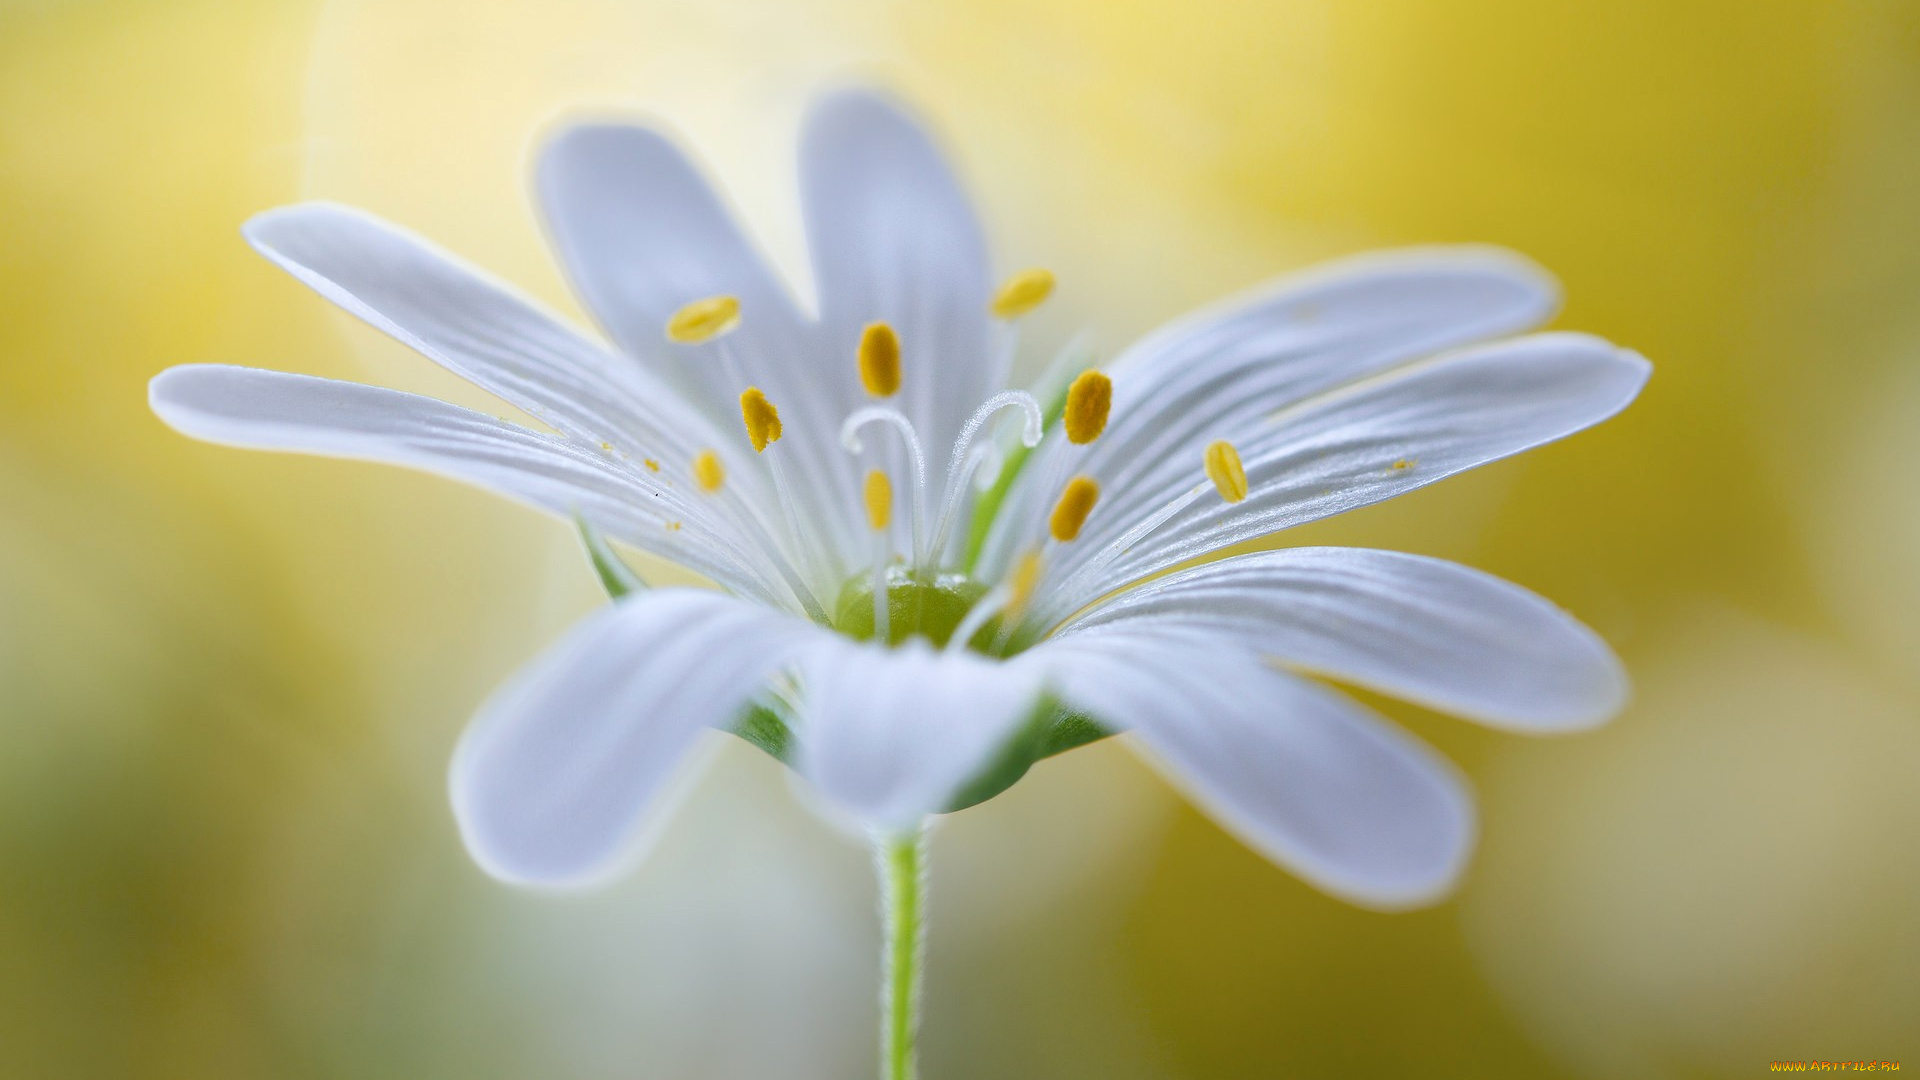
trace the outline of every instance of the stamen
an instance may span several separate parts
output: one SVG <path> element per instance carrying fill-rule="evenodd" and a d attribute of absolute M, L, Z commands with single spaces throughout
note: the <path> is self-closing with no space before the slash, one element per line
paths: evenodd
<path fill-rule="evenodd" d="M 1204 467 L 1206 474 L 1225 501 L 1229 503 L 1237 503 L 1245 499 L 1248 493 L 1248 482 L 1242 462 L 1234 446 L 1226 440 L 1217 440 L 1207 446 L 1204 455 Z"/>
<path fill-rule="evenodd" d="M 1051 272 L 1042 268 L 1032 268 L 1015 273 L 1005 280 L 993 299 L 990 308 L 993 315 L 1003 320 L 1012 321 L 1029 313 L 1050 297 L 1055 285 L 1055 278 Z"/>
<path fill-rule="evenodd" d="M 817 576 L 821 571 L 818 548 L 807 542 L 809 534 L 803 529 L 803 522 L 793 490 L 786 477 L 780 453 L 765 456 L 780 501 L 793 551 L 806 565 L 807 572 Z M 770 445 L 779 441 L 783 432 L 777 409 L 758 387 L 750 386 L 739 395 L 742 415 L 749 439 L 756 453 L 764 454 Z"/>
<path fill-rule="evenodd" d="M 730 332 L 738 325 L 740 316 L 740 302 L 735 296 L 721 295 L 693 301 L 678 309 L 669 319 L 665 327 L 665 335 L 669 341 L 681 344 L 697 344 L 706 342 Z"/>
<path fill-rule="evenodd" d="M 1043 565 L 1039 550 L 1030 551 L 1021 558 L 1010 580 L 1011 595 L 1007 604 L 1006 611 L 1009 619 L 1017 619 L 1031 600 L 1040 581 Z"/>
<path fill-rule="evenodd" d="M 870 526 L 876 532 L 886 531 L 891 525 L 893 495 L 891 482 L 884 471 L 875 468 L 868 473 L 864 488 L 864 498 Z"/>
<path fill-rule="evenodd" d="M 1077 445 L 1085 445 L 1097 439 L 1106 426 L 1111 406 L 1112 386 L 1110 378 L 1098 370 L 1088 369 L 1080 374 L 1069 387 L 1063 418 L 1068 440 Z"/>
<path fill-rule="evenodd" d="M 1096 481 L 1084 475 L 1077 475 L 1069 481 L 1059 499 L 1049 521 L 1050 534 L 1061 543 L 1073 541 L 1079 534 L 1099 498 L 1100 490 Z"/>
<path fill-rule="evenodd" d="M 1037 401 L 1027 391 L 1001 391 L 991 397 L 977 409 L 964 426 L 954 445 L 945 482 L 941 513 L 935 527 L 932 542 L 924 552 L 916 552 L 916 566 L 940 558 L 955 522 L 968 477 L 984 464 L 992 461 L 997 472 L 999 453 L 990 443 L 982 445 L 979 452 L 969 453 L 971 446 L 980 431 L 996 412 L 1011 407 L 1021 408 L 1025 420 L 1021 435 L 1022 443 L 1029 448 L 1037 445 L 1043 434 L 1043 417 Z"/>
<path fill-rule="evenodd" d="M 772 571 L 773 577 L 785 583 L 810 619 L 820 623 L 828 622 L 826 612 L 802 577 L 796 564 L 775 539 L 757 514 L 741 500 L 720 498 L 713 509 L 753 539 L 737 557 L 763 571 Z M 711 448 L 701 450 L 690 464 L 695 484 L 708 495 L 719 496 L 728 477 L 719 454 Z M 674 522 L 667 525 L 668 531 L 681 531 L 682 524 Z M 657 471 L 658 463 L 649 459 L 646 466 Z M 664 480 L 666 487 L 672 487 L 672 480 Z"/>
<path fill-rule="evenodd" d="M 910 541 L 916 546 L 924 535 L 926 475 L 925 457 L 912 423 L 898 410 L 882 406 L 869 406 L 853 412 L 843 423 L 840 436 L 843 447 L 850 453 L 862 453 L 865 447 L 858 430 L 869 423 L 884 422 L 893 425 L 900 435 L 908 454 L 912 471 Z"/>
<path fill-rule="evenodd" d="M 1040 554 L 1036 549 L 1024 555 L 1010 577 L 992 589 L 968 611 L 949 639 L 947 651 L 962 649 L 993 617 L 1002 616 L 1002 625 L 992 644 L 992 650 L 998 652 L 1011 637 L 1015 624 L 1031 599 L 1041 577 L 1042 563 Z"/>
<path fill-rule="evenodd" d="M 776 408 L 759 388 L 750 386 L 739 397 L 744 422 L 751 443 L 757 453 L 763 452 L 770 443 L 778 441 L 782 435 L 782 425 Z"/>
<path fill-rule="evenodd" d="M 700 451 L 693 463 L 693 473 L 697 484 L 702 490 L 711 494 L 719 492 L 724 484 L 725 470 L 717 454 L 712 449 Z"/>
<path fill-rule="evenodd" d="M 899 340 L 893 328 L 887 322 L 875 322 L 865 326 L 858 349 L 858 365 L 862 383 L 868 394 L 875 398 L 887 398 L 898 392 L 902 381 L 901 353 Z"/>
<path fill-rule="evenodd" d="M 886 472 L 875 468 L 868 473 L 864 488 L 864 494 L 869 523 L 874 533 L 874 554 L 871 585 L 875 639 L 883 644 L 890 644 L 890 591 L 888 577 L 888 564 L 891 552 L 888 535 L 892 514 L 892 486 Z"/>
<path fill-rule="evenodd" d="M 1056 596 L 1069 596 L 1146 537 L 1191 505 L 1209 489 L 1209 484 L 1203 482 L 1194 485 L 1146 518 L 1140 521 L 1093 556 L 1086 559 L 1054 589 Z"/>

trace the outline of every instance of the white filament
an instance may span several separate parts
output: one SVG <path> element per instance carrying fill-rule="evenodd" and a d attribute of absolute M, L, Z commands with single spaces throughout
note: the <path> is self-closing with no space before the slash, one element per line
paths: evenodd
<path fill-rule="evenodd" d="M 967 643 L 994 617 L 1002 612 L 1013 598 L 1013 589 L 1003 583 L 989 591 L 968 611 L 946 644 L 945 651 L 952 652 L 964 650 Z"/>
<path fill-rule="evenodd" d="M 1058 596 L 1070 596 L 1073 589 L 1078 588 L 1212 488 L 1211 482 L 1203 482 L 1186 491 L 1140 522 L 1088 559 L 1067 576 L 1053 592 Z"/>
<path fill-rule="evenodd" d="M 888 564 L 891 553 L 886 530 L 875 530 L 875 551 L 872 575 L 872 594 L 874 629 L 874 640 L 883 645 L 890 645 L 890 592 L 888 578 Z"/>

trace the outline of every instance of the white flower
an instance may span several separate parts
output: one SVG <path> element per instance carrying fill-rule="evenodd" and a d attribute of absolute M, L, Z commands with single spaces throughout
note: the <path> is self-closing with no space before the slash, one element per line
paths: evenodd
<path fill-rule="evenodd" d="M 318 203 L 271 211 L 249 222 L 245 235 L 266 256 L 336 303 L 551 427 L 551 433 L 393 390 L 261 370 L 201 365 L 170 369 L 152 382 L 152 408 L 179 431 L 218 443 L 378 460 L 428 470 L 505 493 L 707 574 L 725 591 L 641 591 L 590 616 L 488 702 L 459 746 L 452 769 L 453 805 L 473 855 L 499 877 L 552 884 L 592 879 L 615 865 L 681 756 L 706 728 L 736 729 L 745 714 L 812 784 L 863 821 L 894 828 L 1005 786 L 1038 757 L 1109 731 L 1129 730 L 1178 783 L 1249 844 L 1335 894 L 1382 906 L 1413 904 L 1441 894 L 1459 873 L 1475 832 L 1470 800 L 1452 767 L 1415 740 L 1296 671 L 1319 673 L 1505 729 L 1558 732 L 1600 723 L 1623 704 L 1624 673 L 1600 639 L 1538 596 L 1468 568 L 1408 554 L 1337 548 L 1278 549 L 1168 572 L 1219 548 L 1381 500 L 1586 428 L 1631 402 L 1650 372 L 1644 359 L 1595 338 L 1562 332 L 1512 338 L 1555 311 L 1556 288 L 1534 265 L 1493 249 L 1430 249 L 1340 262 L 1168 325 L 1081 380 L 1041 441 L 1039 402 L 1005 387 L 1019 313 L 1045 297 L 1052 279 L 1030 271 L 996 294 L 979 225 L 934 145 L 899 109 L 867 93 L 839 93 L 817 105 L 804 131 L 799 165 L 819 314 L 804 312 L 739 232 L 717 197 L 671 141 L 643 127 L 592 124 L 561 132 L 539 161 L 540 204 L 575 287 L 619 348 L 609 351 L 510 289 L 414 237 L 357 211 Z"/>

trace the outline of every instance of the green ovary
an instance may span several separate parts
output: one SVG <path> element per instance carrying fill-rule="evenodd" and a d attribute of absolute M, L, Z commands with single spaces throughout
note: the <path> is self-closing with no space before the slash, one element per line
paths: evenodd
<path fill-rule="evenodd" d="M 928 638 L 936 648 L 945 646 L 970 608 L 986 593 L 986 586 L 961 574 L 915 573 L 899 565 L 888 570 L 887 593 L 889 630 L 888 644 L 897 646 L 913 634 Z M 842 589 L 835 608 L 834 627 L 841 632 L 862 640 L 871 640 L 875 634 L 873 575 L 865 572 L 848 581 Z M 985 649 L 995 639 L 998 619 L 991 620 L 970 640 L 974 648 Z"/>

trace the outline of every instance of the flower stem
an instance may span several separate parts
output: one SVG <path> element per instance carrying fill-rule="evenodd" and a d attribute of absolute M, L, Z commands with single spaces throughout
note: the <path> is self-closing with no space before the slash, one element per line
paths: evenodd
<path fill-rule="evenodd" d="M 883 893 L 882 903 L 886 935 L 881 1006 L 881 1080 L 916 1080 L 918 1075 L 916 1049 L 925 937 L 925 877 L 926 829 L 917 827 L 903 833 L 875 835 L 875 851 Z"/>

